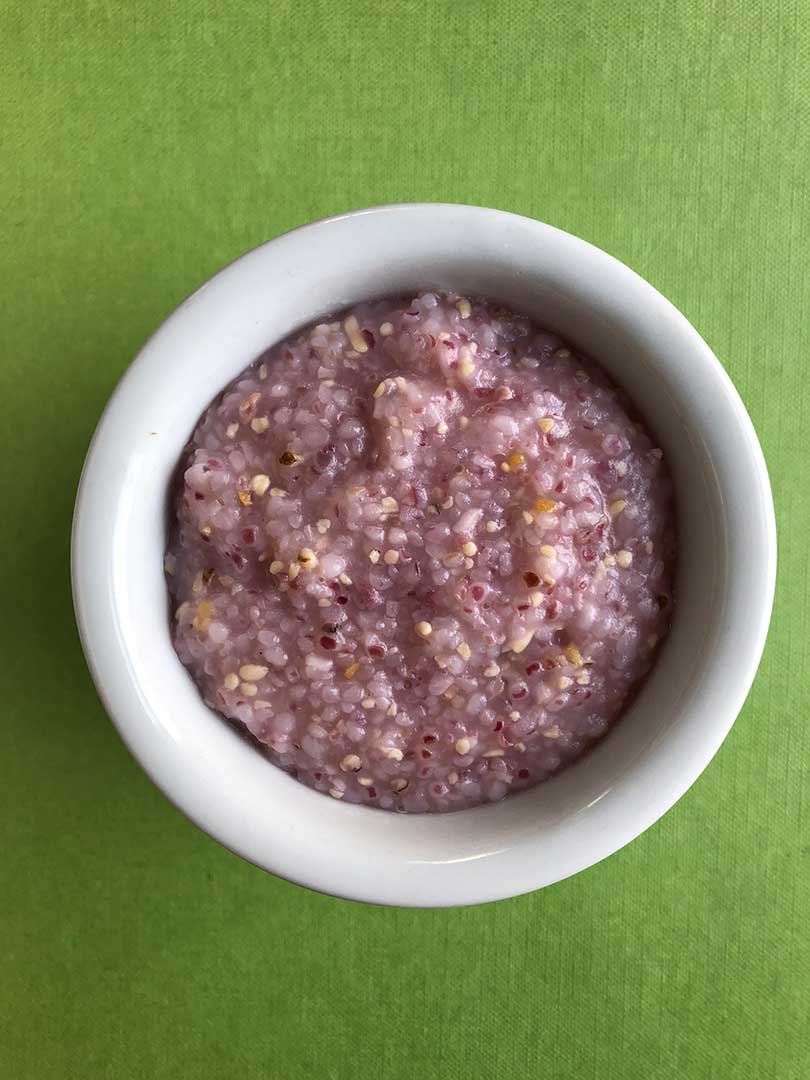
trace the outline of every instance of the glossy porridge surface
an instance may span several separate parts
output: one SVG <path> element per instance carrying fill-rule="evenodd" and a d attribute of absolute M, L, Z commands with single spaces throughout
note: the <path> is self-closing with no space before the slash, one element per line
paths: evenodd
<path fill-rule="evenodd" d="M 415 299 L 370 302 L 300 332 L 270 350 L 229 385 L 201 418 L 187 450 L 166 561 L 177 651 L 212 708 L 247 728 L 277 765 L 335 799 L 406 811 L 450 810 L 495 800 L 544 780 L 572 762 L 610 728 L 641 682 L 669 625 L 674 538 L 671 486 L 660 451 L 603 370 L 527 320 L 486 302 L 425 292 Z"/>

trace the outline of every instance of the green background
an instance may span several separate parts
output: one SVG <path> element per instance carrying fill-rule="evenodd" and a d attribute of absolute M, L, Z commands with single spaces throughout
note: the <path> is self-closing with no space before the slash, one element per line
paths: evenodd
<path fill-rule="evenodd" d="M 810 1073 L 810 851 L 808 793 L 808 371 L 810 275 L 810 8 L 806 2 L 630 2 L 221 2 L 13 0 L 0 13 L 0 361 L 2 614 L 0 622 L 0 1074 L 13 1080 L 64 1078 L 370 1078 L 611 1078 L 806 1078 Z M 375 909 L 308 893 L 241 862 L 189 825 L 147 781 L 103 714 L 84 666 L 73 623 L 68 580 L 68 532 L 77 477 L 94 424 L 113 385 L 148 334 L 188 292 L 236 254 L 294 225 L 350 208 L 403 199 L 480 203 L 531 215 L 583 236 L 630 264 L 668 296 L 702 332 L 732 375 L 752 414 L 771 469 L 780 527 L 780 579 L 773 625 L 760 674 L 743 714 L 709 771 L 665 819 L 609 861 L 541 893 L 478 908 L 429 912 Z"/>

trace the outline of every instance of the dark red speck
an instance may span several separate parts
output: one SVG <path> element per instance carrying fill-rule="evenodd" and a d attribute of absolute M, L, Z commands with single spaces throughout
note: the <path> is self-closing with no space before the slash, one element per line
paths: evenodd
<path fill-rule="evenodd" d="M 315 456 L 315 460 L 313 468 L 316 473 L 320 473 L 327 469 L 333 463 L 335 456 L 335 449 L 331 444 L 318 450 Z"/>

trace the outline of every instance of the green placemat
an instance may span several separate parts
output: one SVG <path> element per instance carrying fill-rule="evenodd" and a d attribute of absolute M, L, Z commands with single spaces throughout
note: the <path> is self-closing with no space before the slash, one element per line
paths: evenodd
<path fill-rule="evenodd" d="M 808 835 L 808 462 L 810 9 L 800 0 L 550 2 L 175 2 L 171 0 L 9 1 L 0 12 L 0 197 L 2 566 L 0 780 L 0 1076 L 14 1080 L 121 1078 L 298 1078 L 626 1080 L 806 1078 L 810 1073 L 810 839 Z M 780 521 L 780 583 L 772 632 L 758 681 L 740 720 L 707 774 L 663 821 L 608 862 L 539 894 L 476 909 L 434 912 L 373 909 L 311 894 L 245 865 L 192 827 L 154 790 L 120 743 L 95 698 L 74 631 L 68 583 L 68 530 L 78 473 L 95 421 L 114 383 L 147 335 L 186 293 L 233 256 L 292 225 L 356 206 L 417 199 L 483 203 L 534 216 L 585 237 L 629 263 L 670 297 L 704 334 L 732 375 L 752 414 L 769 461 Z"/>

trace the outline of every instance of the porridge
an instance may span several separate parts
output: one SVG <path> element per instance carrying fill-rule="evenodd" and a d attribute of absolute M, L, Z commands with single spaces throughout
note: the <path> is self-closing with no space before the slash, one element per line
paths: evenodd
<path fill-rule="evenodd" d="M 490 303 L 426 292 L 411 301 L 373 301 L 295 334 L 269 350 L 231 383 L 202 417 L 185 452 L 165 566 L 171 594 L 175 648 L 210 706 L 251 733 L 272 760 L 299 780 L 336 799 L 406 812 L 455 810 L 501 798 L 545 780 L 581 756 L 618 719 L 648 671 L 670 621 L 675 540 L 671 484 L 659 451 L 623 395 L 599 367 L 523 317 Z"/>

